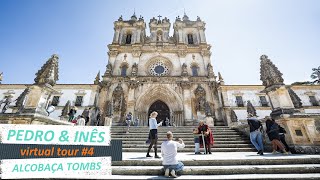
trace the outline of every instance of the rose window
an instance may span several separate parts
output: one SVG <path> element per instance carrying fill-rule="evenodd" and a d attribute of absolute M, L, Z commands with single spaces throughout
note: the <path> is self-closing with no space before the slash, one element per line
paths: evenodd
<path fill-rule="evenodd" d="M 166 65 L 166 64 L 161 61 L 156 61 L 156 62 L 150 65 L 149 70 L 150 74 L 154 76 L 164 76 L 169 74 L 169 69 Z"/>

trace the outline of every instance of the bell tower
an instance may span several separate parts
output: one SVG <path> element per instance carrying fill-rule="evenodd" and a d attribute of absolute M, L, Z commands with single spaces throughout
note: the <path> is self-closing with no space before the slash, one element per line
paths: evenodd
<path fill-rule="evenodd" d="M 131 16 L 130 20 L 124 21 L 121 15 L 118 20 L 114 22 L 114 36 L 112 44 L 127 45 L 138 44 L 142 44 L 144 43 L 145 35 L 145 30 L 146 26 L 143 17 L 140 16 L 138 19 L 135 14 L 135 13 Z"/>
<path fill-rule="evenodd" d="M 193 21 L 189 20 L 189 18 L 185 13 L 182 19 L 178 16 L 173 26 L 174 30 L 174 39 L 175 37 L 177 43 L 180 44 L 192 45 L 207 44 L 206 39 L 204 31 L 205 31 L 205 23 L 206 22 L 202 21 L 198 16 L 196 21 Z"/>
<path fill-rule="evenodd" d="M 161 20 L 160 18 L 163 17 L 159 15 L 158 18 L 159 18 L 158 20 L 154 17 L 151 19 L 149 24 L 150 30 L 150 42 L 153 43 L 168 43 L 169 41 L 169 36 L 170 24 L 171 26 L 169 19 L 168 20 L 166 16 L 164 19 Z"/>

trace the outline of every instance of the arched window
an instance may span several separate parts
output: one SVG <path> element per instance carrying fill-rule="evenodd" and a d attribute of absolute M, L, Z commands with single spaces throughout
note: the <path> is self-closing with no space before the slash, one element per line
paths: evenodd
<path fill-rule="evenodd" d="M 123 77 L 127 76 L 127 68 L 128 70 L 127 65 L 126 67 L 125 65 L 121 67 L 121 76 Z"/>
<path fill-rule="evenodd" d="M 192 76 L 198 76 L 198 67 L 194 65 L 190 68 L 192 69 Z"/>
<path fill-rule="evenodd" d="M 187 35 L 188 39 L 188 44 L 194 44 L 193 37 L 193 35 L 191 34 L 189 34 Z"/>
<path fill-rule="evenodd" d="M 132 34 L 127 34 L 126 37 L 126 44 L 131 44 Z"/>

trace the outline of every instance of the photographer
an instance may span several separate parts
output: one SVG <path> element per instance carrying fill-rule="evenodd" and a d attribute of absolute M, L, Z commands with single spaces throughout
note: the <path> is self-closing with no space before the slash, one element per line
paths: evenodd
<path fill-rule="evenodd" d="M 169 177 L 169 172 L 171 176 L 175 178 L 178 177 L 176 173 L 180 173 L 183 169 L 184 165 L 182 162 L 178 162 L 177 158 L 176 160 L 177 152 L 177 148 L 183 148 L 186 146 L 185 145 L 182 139 L 176 139 L 176 141 L 173 141 L 173 136 L 172 132 L 168 131 L 167 134 L 167 141 L 164 141 L 161 145 L 161 152 L 163 159 L 163 164 L 165 171 L 165 176 L 168 177 Z"/>

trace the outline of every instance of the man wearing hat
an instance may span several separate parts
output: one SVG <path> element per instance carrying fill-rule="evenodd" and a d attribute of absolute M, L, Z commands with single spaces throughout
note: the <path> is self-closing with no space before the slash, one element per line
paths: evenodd
<path fill-rule="evenodd" d="M 262 132 L 261 132 L 263 128 L 261 123 L 257 118 L 257 117 L 250 113 L 248 113 L 248 117 L 247 119 L 250 129 L 250 140 L 251 142 L 255 147 L 258 151 L 258 153 L 256 154 L 263 155 L 264 148 L 263 145 L 263 136 Z"/>

